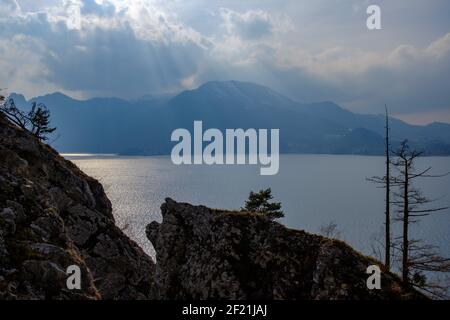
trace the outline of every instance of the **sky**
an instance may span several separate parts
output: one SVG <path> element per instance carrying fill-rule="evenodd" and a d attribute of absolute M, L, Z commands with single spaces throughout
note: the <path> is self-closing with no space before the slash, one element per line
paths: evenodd
<path fill-rule="evenodd" d="M 423 124 L 435 121 L 450 122 L 450 1 L 446 0 L 314 0 L 102 0 L 0 0 L 0 87 L 30 97 L 58 91 L 77 98 L 87 98 L 97 96 L 113 96 L 127 98 L 192 89 L 210 80 L 236 80 L 253 82 L 267 86 L 300 102 L 333 101 L 352 111 L 360 113 L 382 113 L 387 103 L 393 115 L 412 123 Z M 374 3 L 381 8 L 381 30 L 369 30 L 366 25 L 366 8 Z"/>

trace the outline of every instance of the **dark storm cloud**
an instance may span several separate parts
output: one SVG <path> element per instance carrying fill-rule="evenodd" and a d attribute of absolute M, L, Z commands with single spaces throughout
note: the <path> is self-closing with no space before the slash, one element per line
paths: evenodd
<path fill-rule="evenodd" d="M 148 42 L 137 39 L 133 31 L 128 28 L 117 30 L 106 30 L 96 29 L 87 37 L 81 37 L 77 32 L 65 33 L 53 40 L 57 47 L 49 46 L 57 55 L 47 54 L 43 59 L 52 71 L 48 79 L 59 84 L 70 90 L 90 91 L 112 95 L 119 93 L 128 97 L 150 92 L 157 92 L 167 90 L 178 85 L 179 81 L 196 71 L 200 58 L 203 53 L 202 49 L 192 43 L 181 44 L 175 43 Z"/>

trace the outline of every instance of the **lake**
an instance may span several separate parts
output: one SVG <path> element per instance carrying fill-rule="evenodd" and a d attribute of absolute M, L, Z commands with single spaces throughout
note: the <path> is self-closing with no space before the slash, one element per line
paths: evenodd
<path fill-rule="evenodd" d="M 153 220 L 161 221 L 160 206 L 166 197 L 170 197 L 177 201 L 201 204 L 214 208 L 239 209 L 243 204 L 251 190 L 256 191 L 271 186 L 274 201 L 281 201 L 286 217 L 279 221 L 291 228 L 302 229 L 314 233 L 320 233 L 321 227 L 335 221 L 340 232 L 340 238 L 366 254 L 371 254 L 379 241 L 383 241 L 384 217 L 384 190 L 367 181 L 367 177 L 384 174 L 384 158 L 372 156 L 334 155 L 280 155 L 280 172 L 273 176 L 260 176 L 258 166 L 243 166 L 173 165 L 169 157 L 127 157 L 107 155 L 72 155 L 65 156 L 87 173 L 100 181 L 112 203 L 117 224 L 148 253 L 154 257 L 154 249 L 145 236 L 145 226 Z M 421 238 L 439 247 L 442 254 L 450 256 L 450 210 L 432 216 L 423 218 L 421 223 L 413 226 L 411 232 L 412 238 Z M 450 205 L 450 175 L 442 178 L 421 180 L 417 185 L 431 198 L 438 198 L 435 206 Z M 450 172 L 450 157 L 425 157 L 418 160 L 417 169 L 432 166 L 434 173 Z"/>

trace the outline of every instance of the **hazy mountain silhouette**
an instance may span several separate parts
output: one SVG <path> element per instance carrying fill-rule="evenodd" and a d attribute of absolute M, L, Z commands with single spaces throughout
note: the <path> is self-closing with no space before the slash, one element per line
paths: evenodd
<path fill-rule="evenodd" d="M 176 95 L 146 96 L 131 101 L 115 98 L 95 98 L 82 101 L 74 99 L 60 93 L 49 94 L 26 101 L 23 96 L 16 94 L 11 95 L 19 106 L 28 106 L 34 101 L 45 103 L 52 112 L 52 125 L 59 127 L 52 145 L 62 152 L 116 153 L 142 155 L 169 154 L 171 149 L 170 134 L 174 128 L 185 128 L 192 130 L 193 120 L 203 120 L 204 129 L 211 127 L 222 129 L 231 128 L 280 128 L 280 151 L 286 153 L 382 154 L 384 149 L 384 115 L 363 115 L 350 112 L 331 102 L 303 104 L 292 100 L 266 87 L 251 83 L 234 81 L 217 82 L 213 81 L 205 84 L 194 90 L 184 91 Z M 429 154 L 450 154 L 450 124 L 436 123 L 425 126 L 411 125 L 392 117 L 391 121 L 393 145 L 406 138 L 410 140 L 413 146 L 423 149 Z"/>

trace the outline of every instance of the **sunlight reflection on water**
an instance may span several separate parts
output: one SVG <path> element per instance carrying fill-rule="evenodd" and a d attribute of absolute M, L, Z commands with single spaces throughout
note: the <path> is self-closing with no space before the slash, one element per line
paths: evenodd
<path fill-rule="evenodd" d="M 311 155 L 282 155 L 280 159 L 280 172 L 274 176 L 259 176 L 259 166 L 210 166 L 204 165 L 176 166 L 172 164 L 169 157 L 145 157 L 93 156 L 85 155 L 75 157 L 66 156 L 88 174 L 98 179 L 103 185 L 112 203 L 117 224 L 149 254 L 154 257 L 154 249 L 145 236 L 145 226 L 153 220 L 160 221 L 160 206 L 166 197 L 181 201 L 205 205 L 216 208 L 237 209 L 242 206 L 250 191 L 271 187 L 276 201 L 281 201 L 286 215 L 282 222 L 290 227 L 318 233 L 322 225 L 335 221 L 342 234 L 341 238 L 360 251 L 370 254 L 375 239 L 382 239 L 384 212 L 384 191 L 364 179 L 383 172 L 383 157 L 357 156 Z M 423 222 L 413 227 L 412 231 L 416 237 L 421 237 L 434 244 L 439 245 L 443 254 L 450 256 L 450 215 L 441 213 L 434 217 L 424 218 Z M 434 198 L 448 195 L 450 187 L 450 177 L 421 181 L 424 192 Z M 421 158 L 418 166 L 433 166 L 435 172 L 450 172 L 450 158 L 442 157 Z M 439 200 L 438 205 L 450 205 L 450 196 Z"/>

